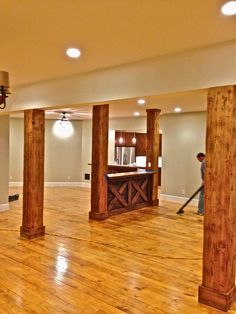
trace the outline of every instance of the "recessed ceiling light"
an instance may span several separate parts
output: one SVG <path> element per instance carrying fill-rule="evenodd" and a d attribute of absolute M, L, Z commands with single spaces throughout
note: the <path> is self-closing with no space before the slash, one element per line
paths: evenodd
<path fill-rule="evenodd" d="M 230 1 L 228 2 L 222 6 L 221 11 L 224 15 L 228 15 L 228 16 L 236 14 L 236 1 Z"/>
<path fill-rule="evenodd" d="M 138 112 L 134 112 L 135 117 L 136 116 L 139 116 L 141 114 Z"/>
<path fill-rule="evenodd" d="M 136 102 L 138 102 L 138 104 L 142 105 L 146 103 L 147 102 L 143 99 L 140 99 Z"/>
<path fill-rule="evenodd" d="M 76 58 L 80 57 L 81 54 L 79 49 L 75 48 L 69 48 L 66 50 L 66 54 L 71 58 Z"/>
<path fill-rule="evenodd" d="M 181 112 L 183 110 L 179 107 L 177 107 L 173 110 L 176 112 Z"/>

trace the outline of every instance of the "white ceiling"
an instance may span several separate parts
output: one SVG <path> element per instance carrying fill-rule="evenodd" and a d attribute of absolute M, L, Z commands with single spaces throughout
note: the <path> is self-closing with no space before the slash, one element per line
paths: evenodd
<path fill-rule="evenodd" d="M 146 104 L 140 106 L 137 102 L 138 99 L 132 99 L 118 100 L 109 102 L 109 114 L 110 118 L 115 118 L 134 117 L 134 112 L 139 112 L 141 117 L 146 115 L 146 109 L 154 108 L 161 109 L 161 114 L 174 113 L 174 109 L 179 106 L 182 110 L 182 112 L 205 111 L 207 102 L 207 95 L 206 90 L 199 90 L 195 91 L 180 93 L 157 96 L 145 97 Z M 61 112 L 66 112 L 68 117 L 71 119 L 76 119 L 83 120 L 92 118 L 92 108 L 94 104 L 90 105 L 86 104 L 86 105 L 75 106 L 73 107 L 60 109 L 50 110 L 46 110 L 46 117 L 49 119 L 58 119 L 62 116 Z"/>
<path fill-rule="evenodd" d="M 117 118 L 134 117 L 134 112 L 139 112 L 141 116 L 146 116 L 146 109 L 152 109 L 154 108 L 161 109 L 161 114 L 174 113 L 174 109 L 177 107 L 181 108 L 183 112 L 206 111 L 207 99 L 207 90 L 198 90 L 194 91 L 177 93 L 158 96 L 154 96 L 144 97 L 146 103 L 140 106 L 137 102 L 138 98 L 119 100 L 109 101 L 109 118 Z M 92 109 L 94 104 L 86 104 L 82 105 L 75 105 L 71 107 L 46 110 L 46 119 L 61 119 L 63 111 L 67 113 L 67 117 L 72 120 L 83 120 L 92 119 Z M 23 118 L 23 113 L 16 113 L 11 115 L 10 117 Z"/>
<path fill-rule="evenodd" d="M 10 87 L 38 82 L 119 65 L 145 59 L 231 40 L 236 38 L 236 18 L 223 16 L 220 9 L 225 0 L 50 0 L 46 1 L 30 0 L 1 0 L 0 37 L 1 41 L 0 58 L 0 70 L 7 70 L 10 74 Z M 131 117 L 136 110 L 143 116 L 147 108 L 157 108 L 162 109 L 162 114 L 172 112 L 176 106 L 182 107 L 183 112 L 206 110 L 206 91 L 195 91 L 185 93 L 169 95 L 147 97 L 145 106 L 137 105 L 137 99 L 130 99 L 110 102 L 110 117 Z M 78 106 L 60 109 L 62 111 L 71 111 L 70 118 L 79 119 L 91 119 L 92 105 Z M 65 56 L 65 49 L 71 46 L 79 47 L 82 53 L 81 58 L 74 60 Z M 55 110 L 47 112 L 47 117 L 55 119 L 61 116 Z"/>
<path fill-rule="evenodd" d="M 0 69 L 10 72 L 11 87 L 70 75 L 102 68 L 109 67 L 184 50 L 226 41 L 236 38 L 236 17 L 226 17 L 221 14 L 220 10 L 223 0 L 50 0 L 46 1 L 30 0 L 1 0 L 0 37 L 1 41 L 0 58 L 1 62 Z M 80 59 L 74 60 L 68 59 L 64 52 L 66 48 L 74 45 L 81 49 L 82 55 Z"/>

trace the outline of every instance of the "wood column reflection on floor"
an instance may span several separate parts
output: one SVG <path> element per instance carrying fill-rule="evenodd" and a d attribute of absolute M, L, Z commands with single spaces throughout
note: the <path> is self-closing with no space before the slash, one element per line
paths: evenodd
<path fill-rule="evenodd" d="M 148 109 L 146 110 L 147 114 L 147 150 L 146 169 L 154 171 L 153 177 L 152 188 L 152 198 L 151 205 L 157 205 L 159 204 L 158 193 L 158 167 L 159 145 L 159 124 L 160 114 L 161 110 L 157 109 Z"/>
<path fill-rule="evenodd" d="M 213 88 L 209 89 L 208 94 L 207 128 L 206 149 L 205 199 L 204 240 L 203 265 L 203 279 L 202 284 L 199 289 L 199 302 L 209 305 L 222 310 L 227 311 L 235 300 L 236 296 L 235 279 L 235 243 L 236 221 L 236 167 L 235 163 L 236 149 L 236 86 L 227 86 L 225 87 Z"/>
<path fill-rule="evenodd" d="M 23 199 L 23 218 L 21 230 L 21 236 L 31 239 L 45 235 L 45 228 L 43 225 L 43 212 L 44 190 L 44 148 L 45 126 L 45 115 L 44 110 L 31 109 L 33 110 L 25 110 L 24 121 L 24 176 Z"/>
<path fill-rule="evenodd" d="M 102 220 L 108 217 L 107 198 L 107 181 L 106 177 L 108 165 L 108 134 L 109 112 L 109 105 L 99 105 L 93 107 L 93 118 L 92 141 L 92 169 L 91 192 L 91 210 L 89 214 L 90 219 L 98 220 Z"/>

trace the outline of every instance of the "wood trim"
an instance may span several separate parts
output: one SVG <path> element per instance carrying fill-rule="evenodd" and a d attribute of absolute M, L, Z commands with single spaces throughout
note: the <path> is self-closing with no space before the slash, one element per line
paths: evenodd
<path fill-rule="evenodd" d="M 229 292 L 225 293 L 217 291 L 208 288 L 203 286 L 199 286 L 199 302 L 209 306 L 214 307 L 220 310 L 224 311 L 228 311 L 236 299 L 236 287 L 233 287 Z"/>

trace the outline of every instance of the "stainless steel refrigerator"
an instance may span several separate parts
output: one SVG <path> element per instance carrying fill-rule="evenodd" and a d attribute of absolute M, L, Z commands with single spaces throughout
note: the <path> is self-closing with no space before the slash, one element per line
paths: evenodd
<path fill-rule="evenodd" d="M 120 165 L 132 165 L 135 161 L 135 147 L 116 147 L 115 152 L 115 161 Z"/>

